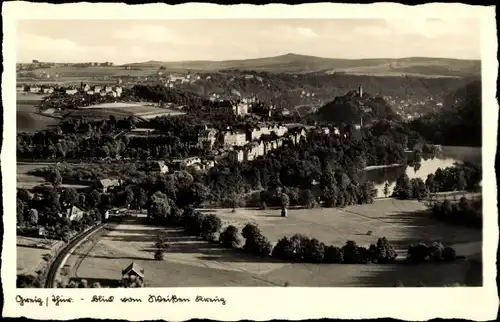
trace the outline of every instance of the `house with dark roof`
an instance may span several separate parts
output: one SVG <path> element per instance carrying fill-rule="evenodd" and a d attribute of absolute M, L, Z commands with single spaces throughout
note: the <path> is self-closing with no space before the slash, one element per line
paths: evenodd
<path fill-rule="evenodd" d="M 143 287 L 145 286 L 144 281 L 144 269 L 136 263 L 132 262 L 129 266 L 122 270 L 122 286 L 125 287 Z"/>

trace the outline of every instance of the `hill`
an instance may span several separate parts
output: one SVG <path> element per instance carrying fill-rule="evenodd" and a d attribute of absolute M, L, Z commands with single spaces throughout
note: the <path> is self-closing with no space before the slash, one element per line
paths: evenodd
<path fill-rule="evenodd" d="M 420 133 L 427 139 L 437 144 L 447 145 L 468 146 L 482 146 L 482 100 L 481 93 L 482 89 L 480 80 L 475 80 L 451 92 L 445 97 L 443 109 L 441 111 L 427 115 L 410 123 L 410 127 L 414 130 Z"/>
<path fill-rule="evenodd" d="M 344 123 L 349 125 L 352 124 L 359 124 L 362 117 L 363 123 L 382 119 L 395 121 L 399 120 L 399 116 L 395 113 L 382 97 L 375 97 L 365 93 L 361 96 L 355 91 L 348 91 L 345 95 L 336 97 L 334 100 L 324 105 L 315 113 L 310 116 L 313 121 L 333 123 L 337 124 Z"/>
<path fill-rule="evenodd" d="M 417 57 L 398 59 L 356 59 L 358 60 L 326 58 L 312 56 L 292 54 L 281 55 L 281 56 L 254 59 L 217 61 L 191 61 L 169 62 L 153 61 L 122 65 L 137 68 L 158 68 L 163 67 L 168 70 L 186 70 L 210 72 L 232 69 L 273 72 L 294 73 L 322 72 L 327 73 L 346 73 L 393 76 L 410 75 L 458 77 L 472 75 L 479 75 L 481 70 L 481 62 L 474 60 L 464 60 L 441 58 L 425 58 Z"/>

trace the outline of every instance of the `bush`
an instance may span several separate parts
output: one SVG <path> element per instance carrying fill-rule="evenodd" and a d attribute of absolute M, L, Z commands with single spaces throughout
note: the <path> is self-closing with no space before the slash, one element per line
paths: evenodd
<path fill-rule="evenodd" d="M 203 214 L 197 211 L 193 211 L 192 213 L 185 214 L 184 221 L 185 228 L 186 232 L 190 235 L 196 236 L 200 236 L 202 232 L 202 227 L 204 218 Z"/>
<path fill-rule="evenodd" d="M 213 240 L 215 233 L 219 232 L 221 228 L 222 224 L 220 218 L 213 214 L 211 214 L 204 216 L 203 219 L 201 226 L 201 234 L 205 239 L 209 240 Z"/>
<path fill-rule="evenodd" d="M 286 237 L 282 237 L 277 243 L 274 247 L 271 254 L 273 258 L 281 259 L 284 260 L 288 261 L 293 260 L 294 254 L 293 244 L 291 240 Z"/>
<path fill-rule="evenodd" d="M 238 228 L 232 225 L 230 225 L 220 234 L 219 239 L 222 245 L 223 245 L 230 248 L 235 248 L 239 246 L 240 242 L 240 240 L 238 234 Z"/>
<path fill-rule="evenodd" d="M 396 259 L 397 255 L 394 249 L 393 245 L 390 244 L 386 237 L 381 237 L 383 238 L 379 238 L 376 245 L 372 244 L 369 249 L 370 259 L 374 262 L 381 264 L 391 263 Z"/>
<path fill-rule="evenodd" d="M 242 230 L 242 236 L 246 239 L 252 238 L 252 236 L 257 236 L 261 234 L 261 232 L 259 228 L 256 224 L 251 223 L 247 223 L 243 229 Z"/>
<path fill-rule="evenodd" d="M 258 235 L 254 235 L 249 238 L 247 238 L 245 243 L 243 247 L 244 250 L 250 253 L 257 254 L 255 255 L 267 256 L 271 253 L 272 247 L 270 243 L 266 237 L 259 233 Z"/>
<path fill-rule="evenodd" d="M 325 255 L 325 247 L 324 243 L 320 243 L 317 239 L 314 238 L 307 241 L 305 248 L 304 261 L 312 263 L 319 263 L 323 262 Z"/>
<path fill-rule="evenodd" d="M 424 262 L 428 259 L 429 255 L 429 250 L 426 244 L 422 243 L 417 244 L 419 245 L 411 245 L 408 247 L 407 256 L 406 260 L 413 263 L 419 263 Z"/>
<path fill-rule="evenodd" d="M 452 261 L 456 259 L 456 252 L 453 248 L 449 247 L 444 247 L 442 254 L 443 255 L 443 259 L 447 261 Z"/>
<path fill-rule="evenodd" d="M 441 261 L 443 258 L 444 245 L 440 242 L 434 242 L 429 248 L 429 260 L 434 261 Z"/>

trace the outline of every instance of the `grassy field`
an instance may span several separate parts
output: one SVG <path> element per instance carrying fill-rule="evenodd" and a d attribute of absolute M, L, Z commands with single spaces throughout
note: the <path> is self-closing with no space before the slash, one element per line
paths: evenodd
<path fill-rule="evenodd" d="M 123 117 L 134 116 L 146 119 L 149 118 L 172 115 L 181 115 L 186 113 L 174 109 L 160 108 L 155 106 L 138 103 L 129 103 L 125 102 L 123 103 L 110 103 L 94 105 L 80 108 L 79 109 L 70 111 L 66 116 L 69 117 L 81 117 L 107 119 L 111 115 L 118 117 Z"/>
<path fill-rule="evenodd" d="M 57 241 L 49 240 L 38 238 L 17 236 L 16 257 L 17 274 L 31 274 L 35 275 L 37 271 L 41 269 L 47 262 L 43 258 L 44 255 L 49 253 L 58 246 Z M 46 247 L 48 249 L 41 248 L 40 246 Z"/>
<path fill-rule="evenodd" d="M 147 287 L 217 286 L 283 286 L 286 281 L 292 286 L 392 286 L 399 280 L 406 286 L 418 286 L 422 283 L 428 286 L 438 286 L 455 283 L 480 283 L 481 271 L 474 273 L 471 282 L 469 261 L 458 261 L 452 264 L 398 265 L 330 265 L 292 264 L 268 258 L 259 259 L 184 235 L 179 229 L 166 228 L 172 246 L 165 255 L 165 261 L 154 261 L 152 252 L 157 230 L 164 229 L 147 225 L 143 216 L 129 218 L 110 231 L 93 246 L 79 251 L 82 261 L 73 277 L 97 281 L 104 285 L 113 285 L 120 276 L 120 272 L 133 260 L 145 269 Z M 350 238 L 363 246 L 375 242 L 378 236 L 386 236 L 394 243 L 401 257 L 409 243 L 417 241 L 429 242 L 439 240 L 454 247 L 460 255 L 478 257 L 481 252 L 481 231 L 454 226 L 447 226 L 416 213 L 424 208 L 423 204 L 411 201 L 381 200 L 372 205 L 350 207 L 343 209 L 290 210 L 288 219 L 279 217 L 279 211 L 238 210 L 234 213 L 224 209 L 216 211 L 227 223 L 241 226 L 250 221 L 257 222 L 266 236 L 274 243 L 283 236 L 301 233 L 341 246 Z M 365 235 L 368 230 L 373 230 L 373 236 Z"/>
<path fill-rule="evenodd" d="M 54 163 L 47 162 L 27 163 L 22 162 L 18 162 L 16 166 L 16 170 L 17 188 L 31 189 L 46 182 L 43 178 L 29 174 L 33 170 L 50 166 L 54 166 Z M 77 189 L 83 189 L 89 187 L 84 185 L 68 184 L 62 184 L 61 187 L 71 187 Z"/>

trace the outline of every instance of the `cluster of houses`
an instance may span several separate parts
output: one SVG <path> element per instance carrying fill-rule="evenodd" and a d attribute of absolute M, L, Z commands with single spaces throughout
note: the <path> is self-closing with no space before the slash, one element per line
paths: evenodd
<path fill-rule="evenodd" d="M 85 84 L 79 88 L 71 86 L 64 89 L 63 91 L 68 95 L 74 95 L 79 92 L 87 93 L 85 94 L 90 95 L 95 95 L 117 97 L 121 97 L 123 90 L 121 86 L 109 86 L 111 85 L 102 86 L 98 85 L 92 86 Z M 32 85 L 28 86 L 18 85 L 16 89 L 17 92 L 27 92 L 35 94 L 50 94 L 55 91 L 54 87 L 50 86 L 46 86 Z"/>
<path fill-rule="evenodd" d="M 275 124 L 267 125 L 263 124 L 246 130 L 247 131 L 240 131 L 229 129 L 220 132 L 212 128 L 206 127 L 200 131 L 198 138 L 198 143 L 203 147 L 211 150 L 215 147 L 216 143 L 223 149 L 222 153 L 231 159 L 238 161 L 250 161 L 260 156 L 264 155 L 277 148 L 281 147 L 285 139 L 291 139 L 295 144 L 299 143 L 302 137 L 306 137 L 306 132 L 304 127 L 287 127 L 280 124 Z"/>
<path fill-rule="evenodd" d="M 115 97 L 121 97 L 123 90 L 122 86 L 116 85 L 114 86 L 110 85 L 100 86 L 102 85 L 97 85 L 91 86 L 87 84 L 82 84 L 80 90 L 88 95 L 95 95 Z M 66 94 L 72 95 L 78 92 L 79 91 L 75 88 L 70 88 L 72 89 L 66 89 Z"/>

